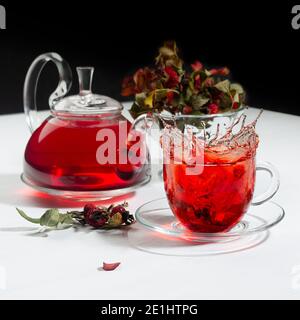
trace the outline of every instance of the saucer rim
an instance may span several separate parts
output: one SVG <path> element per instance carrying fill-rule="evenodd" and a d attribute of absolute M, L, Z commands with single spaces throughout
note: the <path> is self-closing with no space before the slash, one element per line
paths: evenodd
<path fill-rule="evenodd" d="M 140 215 L 142 208 L 154 202 L 164 200 L 168 201 L 166 197 L 162 197 L 147 202 L 142 205 L 135 211 L 135 215 L 137 222 L 147 229 L 163 234 L 171 236 L 178 238 L 188 239 L 189 238 L 218 239 L 235 238 L 243 236 L 248 236 L 257 233 L 263 232 L 273 227 L 279 223 L 284 219 L 286 213 L 283 207 L 274 201 L 268 201 L 260 205 L 261 207 L 265 204 L 271 204 L 277 207 L 281 212 L 276 220 L 275 220 L 270 223 L 251 229 L 245 229 L 241 232 L 230 232 L 230 230 L 226 232 L 214 233 L 208 233 L 194 232 L 187 229 L 186 231 L 179 231 L 175 229 L 170 230 L 159 226 L 152 226 L 147 223 Z M 240 222 L 236 226 L 241 223 L 245 223 L 244 220 L 245 217 L 249 216 L 256 219 L 265 221 L 262 217 L 258 217 L 250 213 L 246 212 Z M 168 208 L 159 208 L 162 210 L 171 210 L 169 206 Z M 172 213 L 175 222 L 180 223 Z M 257 205 L 252 207 L 258 207 Z"/>

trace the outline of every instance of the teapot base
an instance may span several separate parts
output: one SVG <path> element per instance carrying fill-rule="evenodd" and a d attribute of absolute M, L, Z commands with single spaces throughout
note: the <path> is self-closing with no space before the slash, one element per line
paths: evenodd
<path fill-rule="evenodd" d="M 112 198 L 126 195 L 133 192 L 138 188 L 150 182 L 151 178 L 151 174 L 146 175 L 144 180 L 136 184 L 129 187 L 122 188 L 110 190 L 88 191 L 82 191 L 64 190 L 44 187 L 36 184 L 31 180 L 23 173 L 21 175 L 21 179 L 23 183 L 32 188 L 36 191 L 47 194 L 51 196 L 55 196 L 81 202 L 106 200 Z"/>

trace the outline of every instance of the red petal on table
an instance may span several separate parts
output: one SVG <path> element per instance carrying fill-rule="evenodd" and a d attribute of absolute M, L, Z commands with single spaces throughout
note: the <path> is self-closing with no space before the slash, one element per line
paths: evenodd
<path fill-rule="evenodd" d="M 107 263 L 103 262 L 103 270 L 108 271 L 112 271 L 116 269 L 121 263 L 120 262 L 114 263 Z"/>

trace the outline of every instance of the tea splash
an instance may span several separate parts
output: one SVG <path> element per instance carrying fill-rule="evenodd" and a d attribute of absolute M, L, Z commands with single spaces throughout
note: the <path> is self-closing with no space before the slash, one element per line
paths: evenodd
<path fill-rule="evenodd" d="M 208 233 L 223 232 L 230 229 L 239 222 L 248 209 L 253 196 L 255 181 L 255 156 L 258 143 L 258 137 L 255 131 L 255 126 L 261 113 L 252 123 L 245 125 L 246 117 L 242 116 L 228 128 L 225 134 L 221 136 L 219 125 L 213 138 L 207 140 L 205 130 L 202 138 L 193 136 L 192 140 L 174 126 L 166 125 L 163 134 L 169 137 L 174 144 L 164 145 L 165 139 L 161 139 L 165 150 L 172 156 L 164 164 L 163 170 L 164 178 L 164 185 L 170 207 L 177 218 L 190 231 Z M 180 145 L 178 137 L 182 138 L 185 150 L 191 148 L 188 152 L 189 156 L 195 154 L 195 148 L 202 148 L 202 169 L 200 174 L 187 174 L 187 169 L 191 166 L 184 161 L 180 163 L 173 156 L 175 147 Z M 233 131 L 240 125 L 236 133 Z M 172 136 L 177 138 L 172 140 Z"/>

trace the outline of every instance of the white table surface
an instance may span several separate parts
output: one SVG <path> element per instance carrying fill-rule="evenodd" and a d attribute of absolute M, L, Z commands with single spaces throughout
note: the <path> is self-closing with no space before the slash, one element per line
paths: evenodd
<path fill-rule="evenodd" d="M 75 207 L 72 202 L 35 197 L 29 188 L 22 184 L 19 178 L 22 168 L 23 152 L 30 136 L 23 114 L 0 116 L 0 299 L 199 299 L 300 299 L 300 161 L 300 117 L 273 112 L 265 111 L 257 127 L 261 142 L 259 147 L 258 158 L 273 163 L 279 170 L 281 177 L 281 187 L 274 200 L 284 207 L 286 214 L 285 219 L 271 231 L 270 237 L 263 243 L 251 249 L 223 255 L 184 257 L 151 254 L 136 249 L 129 240 L 126 231 L 114 231 L 110 233 L 67 230 L 50 232 L 45 235 L 36 235 L 29 229 L 33 226 L 18 216 L 14 208 L 17 206 L 22 208 L 31 207 L 32 214 L 38 215 L 46 208 L 56 206 L 63 208 Z M 145 202 L 161 197 L 164 193 L 162 182 L 158 179 L 139 189 L 129 200 L 130 208 L 133 211 Z M 103 261 L 121 261 L 121 266 L 113 272 L 98 271 Z M 253 109 L 248 111 L 252 117 L 258 111 Z"/>

